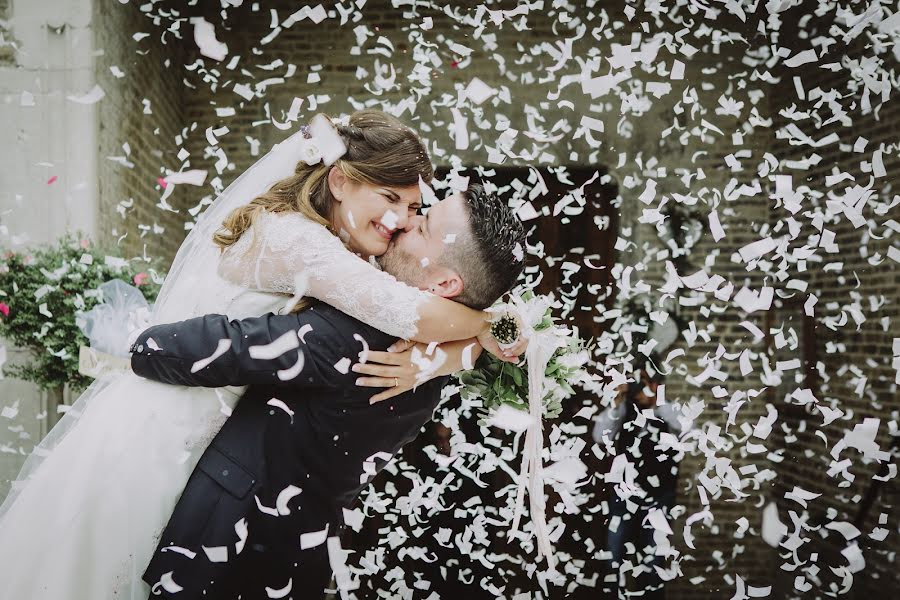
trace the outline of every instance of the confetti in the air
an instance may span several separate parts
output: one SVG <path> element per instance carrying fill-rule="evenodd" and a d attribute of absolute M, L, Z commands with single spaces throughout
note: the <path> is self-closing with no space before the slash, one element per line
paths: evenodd
<path fill-rule="evenodd" d="M 191 368 L 191 373 L 195 373 L 205 368 L 226 353 L 231 347 L 232 343 L 231 339 L 222 339 L 218 341 L 216 349 L 210 356 L 194 363 Z"/>
<path fill-rule="evenodd" d="M 209 314 L 291 320 L 290 326 L 248 345 L 256 379 L 269 382 L 256 404 L 273 426 L 321 432 L 323 469 L 272 484 L 248 509 L 287 524 L 342 478 L 342 538 L 323 530 L 289 532 L 292 548 L 327 554 L 341 598 L 550 598 L 554 597 L 805 598 L 885 596 L 896 579 L 900 356 L 900 192 L 896 109 L 900 84 L 900 11 L 896 3 L 720 1 L 450 3 L 366 0 L 336 3 L 273 3 L 222 0 L 203 10 L 174 9 L 167 2 L 122 0 L 92 12 L 86 37 L 61 2 L 48 2 L 46 19 L 30 19 L 22 2 L 0 8 L 0 69 L 14 74 L 5 89 L 3 144 L 8 156 L 1 198 L 0 322 L 2 382 L 0 489 L 27 490 L 33 465 L 54 464 L 56 431 L 97 426 L 82 439 L 111 440 L 89 455 L 98 465 L 65 470 L 84 478 L 57 495 L 71 511 L 105 510 L 101 534 L 153 538 L 166 523 L 121 509 L 139 481 L 111 457 L 153 447 L 159 474 L 133 507 L 154 506 L 153 486 L 178 499 L 201 452 L 226 425 L 240 428 L 242 388 L 179 388 L 178 403 L 131 387 L 101 412 L 76 399 L 92 381 L 76 364 L 90 337 L 75 321 L 98 304 L 97 285 L 114 277 L 133 284 L 169 324 Z M 554 319 L 589 343 L 530 375 L 527 361 L 498 364 L 473 327 L 434 314 L 454 300 L 485 307 L 478 297 L 521 268 L 517 291 L 552 295 Z M 402 227 L 423 217 L 365 207 L 386 189 L 420 198 L 431 223 L 450 207 L 437 203 L 476 182 L 514 214 L 529 235 L 507 246 L 489 210 L 474 237 L 459 214 L 433 238 Z M 415 377 L 414 392 L 370 405 L 376 389 L 338 391 L 355 361 L 366 363 L 397 338 L 421 341 L 385 367 L 384 390 Z M 250 513 L 222 531 L 222 546 L 169 545 L 168 558 L 229 563 L 256 534 Z M 27 577 L 52 584 L 57 562 L 42 559 L 82 548 L 133 548 L 134 538 L 88 546 L 76 532 L 34 543 L 42 560 Z M 211 339 L 183 370 L 205 377 L 240 364 L 231 339 Z M 292 229 L 269 230 L 257 216 L 265 210 L 300 213 L 347 247 L 328 246 Z M 369 108 L 393 116 L 423 142 L 413 161 L 397 130 L 376 133 L 350 115 Z M 316 335 L 327 303 L 387 335 L 383 344 L 354 324 L 344 335 Z M 389 230 L 405 270 L 371 253 L 364 216 Z M 455 269 L 464 283 L 458 298 L 418 294 Z M 353 182 L 343 211 L 332 212 L 329 176 L 341 172 Z M 144 342 L 148 361 L 191 344 L 156 334 Z M 300 582 L 287 572 L 264 587 L 269 598 L 297 596 Z M 91 471 L 124 474 L 110 494 L 91 486 Z M 216 270 L 221 257 L 244 257 L 238 277 L 226 280 Z M 552 416 L 530 413 L 528 385 L 543 381 L 542 405 Z M 154 592 L 184 593 L 177 569 L 161 576 Z M 345 268 L 355 252 L 374 266 L 369 279 Z M 0 560 L 28 572 L 3 533 Z M 302 140 L 288 158 L 266 154 L 299 132 Z M 410 287 L 387 289 L 380 268 Z M 489 243 L 462 262 L 478 235 Z M 51 524 L 57 511 L 45 504 L 40 521 Z M 259 235 L 268 252 L 248 258 Z M 84 556 L 83 565 L 105 565 L 108 557 Z M 583 361 L 587 375 L 560 378 Z M 142 573 L 145 565 L 115 565 L 123 572 Z M 109 594 L 86 583 L 85 596 Z M 49 254 L 39 244 L 65 240 Z M 15 597 L 40 597 L 28 586 Z M 49 401 L 66 389 L 66 405 Z"/>

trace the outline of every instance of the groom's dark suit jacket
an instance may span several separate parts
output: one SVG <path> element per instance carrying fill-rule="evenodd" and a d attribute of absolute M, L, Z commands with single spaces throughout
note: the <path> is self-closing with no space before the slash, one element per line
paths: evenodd
<path fill-rule="evenodd" d="M 373 349 L 384 350 L 394 339 L 322 303 L 303 312 L 231 321 L 223 315 L 209 315 L 169 325 L 154 326 L 142 333 L 132 347 L 132 369 L 140 376 L 169 384 L 215 387 L 238 385 L 250 386 L 197 465 L 184 490 L 143 579 L 165 597 L 184 599 L 231 598 L 242 576 L 259 572 L 263 564 L 272 576 L 268 587 L 281 590 L 291 577 L 295 598 L 316 596 L 298 593 L 304 584 L 321 590 L 330 579 L 325 543 L 305 552 L 301 550 L 301 534 L 329 529 L 328 535 L 336 535 L 342 525 L 342 508 L 349 508 L 385 460 L 374 453 L 396 454 L 431 419 L 446 378 L 436 378 L 407 393 L 370 406 L 369 399 L 377 390 L 354 385 L 358 375 L 348 369 L 363 348 L 355 333 Z M 270 358 L 259 355 L 259 348 L 289 334 L 281 343 L 299 342 L 299 347 Z M 287 502 L 288 515 L 277 511 L 279 494 L 291 485 L 303 490 Z M 226 352 L 199 369 L 195 363 L 213 356 L 221 340 L 231 340 Z M 158 582 L 170 580 L 183 589 L 172 596 Z M 302 370 L 294 378 L 283 372 L 295 367 L 299 357 L 303 362 Z M 256 597 L 245 589 L 243 598 Z"/>

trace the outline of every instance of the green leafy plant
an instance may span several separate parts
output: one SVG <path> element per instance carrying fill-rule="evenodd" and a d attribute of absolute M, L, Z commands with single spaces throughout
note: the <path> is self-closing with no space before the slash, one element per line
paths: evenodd
<path fill-rule="evenodd" d="M 78 373 L 79 347 L 89 343 L 76 324 L 76 312 L 89 310 L 103 300 L 97 289 L 100 284 L 118 278 L 138 287 L 148 301 L 152 302 L 158 293 L 164 277 L 142 262 L 125 260 L 108 253 L 88 240 L 69 235 L 52 244 L 38 247 L 26 252 L 4 252 L 0 261 L 0 336 L 31 352 L 30 360 L 23 364 L 4 367 L 5 372 L 12 376 L 35 383 L 43 390 L 67 385 L 78 392 L 90 384 L 91 379 Z"/>

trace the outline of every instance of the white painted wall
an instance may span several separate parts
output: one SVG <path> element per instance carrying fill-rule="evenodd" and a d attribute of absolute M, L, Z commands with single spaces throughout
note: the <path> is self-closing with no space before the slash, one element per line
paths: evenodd
<path fill-rule="evenodd" d="M 15 249 L 53 240 L 69 231 L 79 230 L 89 235 L 97 233 L 97 108 L 93 105 L 82 105 L 68 100 L 66 96 L 81 96 L 93 89 L 95 81 L 93 37 L 91 28 L 92 0 L 12 0 L 7 18 L 9 31 L 19 47 L 14 66 L 0 66 L 0 224 L 0 247 Z M 31 384 L 5 379 L 0 382 L 0 409 L 18 404 L 16 417 L 0 417 L 0 499 L 7 493 L 9 480 L 17 474 L 26 454 L 45 431 L 46 418 L 40 419 L 42 396 Z M 10 348 L 10 361 L 21 354 Z M 46 183 L 52 176 L 58 177 L 53 184 Z"/>

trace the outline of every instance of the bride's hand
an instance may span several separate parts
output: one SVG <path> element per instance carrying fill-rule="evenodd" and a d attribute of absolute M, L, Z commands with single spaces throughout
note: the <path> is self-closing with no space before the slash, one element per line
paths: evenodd
<path fill-rule="evenodd" d="M 517 363 L 520 356 L 526 351 L 528 344 L 528 339 L 521 336 L 517 339 L 513 346 L 504 350 L 500 346 L 489 329 L 477 336 L 478 343 L 487 351 L 503 362 Z"/>
<path fill-rule="evenodd" d="M 393 345 L 388 352 L 368 351 L 365 363 L 357 363 L 353 365 L 352 371 L 369 376 L 356 379 L 356 385 L 365 387 L 382 388 L 388 388 L 370 399 L 370 405 L 393 397 L 411 390 L 426 380 L 416 380 L 420 370 L 412 361 L 412 351 L 416 344 L 402 340 Z"/>

